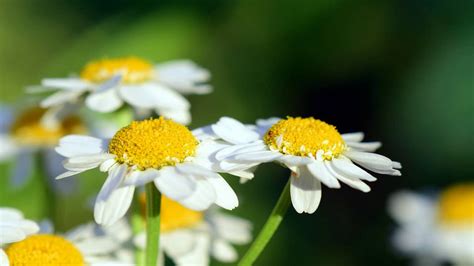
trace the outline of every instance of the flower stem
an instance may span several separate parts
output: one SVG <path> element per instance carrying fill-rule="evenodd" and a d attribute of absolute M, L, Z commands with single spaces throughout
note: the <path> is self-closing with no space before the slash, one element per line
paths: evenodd
<path fill-rule="evenodd" d="M 289 179 L 278 200 L 272 212 L 268 218 L 264 226 L 257 237 L 241 260 L 238 265 L 241 266 L 245 266 L 252 265 L 262 252 L 278 228 L 286 213 L 291 201 L 290 194 L 290 179 Z"/>
<path fill-rule="evenodd" d="M 157 265 L 157 261 L 159 252 L 160 224 L 160 213 L 161 197 L 160 193 L 155 186 L 153 182 L 151 182 L 145 185 L 146 195 L 146 238 L 145 261 L 145 265 Z"/>

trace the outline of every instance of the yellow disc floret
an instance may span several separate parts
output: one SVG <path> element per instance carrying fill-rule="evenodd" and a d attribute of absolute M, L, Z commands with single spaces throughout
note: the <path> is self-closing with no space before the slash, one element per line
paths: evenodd
<path fill-rule="evenodd" d="M 10 245 L 6 250 L 11 266 L 41 265 L 54 266 L 58 265 L 79 266 L 85 265 L 82 254 L 80 252 L 71 242 L 59 236 L 51 235 L 32 235 L 22 241 Z"/>
<path fill-rule="evenodd" d="M 320 120 L 315 119 L 311 117 L 307 118 L 296 117 L 296 118 L 289 117 L 279 121 L 268 130 L 264 137 L 264 141 L 271 149 L 280 151 L 281 153 L 298 156 L 307 156 L 316 157 L 319 153 L 323 159 L 329 160 L 340 155 L 344 150 L 346 146 L 341 136 L 334 126 L 328 124 Z"/>
<path fill-rule="evenodd" d="M 139 83 L 152 79 L 153 75 L 153 65 L 146 61 L 135 57 L 128 57 L 126 58 L 106 59 L 90 62 L 84 67 L 80 75 L 84 79 L 94 83 L 98 83 L 103 82 L 117 75 L 122 75 L 122 82 L 130 84 Z"/>
<path fill-rule="evenodd" d="M 165 196 L 161 196 L 160 222 L 160 226 L 161 232 L 167 232 L 172 231 L 178 229 L 194 227 L 202 221 L 204 216 L 202 212 L 197 211 L 189 209 L 183 206 L 177 202 Z M 146 202 L 146 198 L 145 193 L 140 195 L 140 203 L 143 215 L 145 214 Z"/>
<path fill-rule="evenodd" d="M 191 131 L 186 127 L 171 120 L 161 117 L 158 119 L 152 119 L 141 121 L 135 121 L 117 132 L 109 143 L 109 152 L 116 155 L 116 160 L 121 163 L 125 163 L 131 166 L 136 166 L 142 170 L 150 168 L 159 168 L 176 164 L 184 161 L 186 158 L 194 155 L 198 144 L 198 140 L 193 135 Z"/>
<path fill-rule="evenodd" d="M 71 134 L 84 133 L 86 129 L 81 120 L 75 116 L 68 116 L 53 127 L 46 126 L 41 120 L 47 109 L 37 107 L 26 110 L 24 113 L 20 114 L 14 122 L 10 131 L 11 135 L 19 142 L 26 145 L 41 146 L 49 146 L 56 145 L 60 138 L 66 135 Z"/>
<path fill-rule="evenodd" d="M 469 184 L 461 184 L 450 187 L 441 194 L 439 202 L 439 217 L 441 222 L 446 224 L 450 224 L 454 223 L 459 224 L 469 224 L 474 225 L 474 182 Z"/>

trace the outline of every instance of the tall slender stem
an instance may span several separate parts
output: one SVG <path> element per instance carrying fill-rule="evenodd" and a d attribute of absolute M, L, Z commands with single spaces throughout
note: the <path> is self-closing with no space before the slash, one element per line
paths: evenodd
<path fill-rule="evenodd" d="M 241 260 L 238 265 L 241 266 L 245 266 L 252 265 L 262 252 L 278 228 L 286 213 L 291 201 L 290 194 L 290 181 L 289 179 L 279 198 L 272 212 L 268 218 L 264 226 L 257 237 Z"/>
<path fill-rule="evenodd" d="M 153 182 L 151 182 L 145 185 L 146 195 L 146 238 L 145 261 L 145 265 L 149 265 L 152 266 L 157 265 L 157 261 L 159 252 L 160 224 L 160 213 L 161 197 L 160 193 L 155 186 Z"/>

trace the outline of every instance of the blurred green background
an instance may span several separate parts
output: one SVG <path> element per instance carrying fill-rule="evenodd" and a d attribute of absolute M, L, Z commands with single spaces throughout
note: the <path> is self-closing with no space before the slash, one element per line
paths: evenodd
<path fill-rule="evenodd" d="M 367 194 L 345 187 L 338 190 L 324 189 L 322 203 L 315 215 L 298 215 L 292 209 L 257 265 L 402 265 L 410 263 L 391 249 L 389 237 L 395 226 L 386 213 L 386 198 L 395 190 L 437 188 L 460 181 L 472 180 L 474 172 L 471 161 L 474 157 L 474 1 L 408 0 L 322 1 L 219 1 L 215 0 L 193 1 L 112 0 L 26 1 L 1 0 L 0 8 L 0 103 L 14 105 L 24 97 L 23 88 L 28 85 L 38 84 L 43 77 L 60 77 L 79 71 L 88 60 L 106 57 L 134 55 L 158 61 L 188 57 L 211 71 L 215 92 L 205 96 L 192 96 L 193 128 L 215 122 L 220 116 L 227 115 L 251 123 L 258 118 L 273 116 L 314 116 L 337 126 L 340 132 L 365 131 L 368 140 L 381 140 L 385 144 L 379 152 L 403 163 L 403 177 L 384 176 L 371 185 L 373 191 Z M 234 213 L 252 220 L 258 233 L 287 179 L 288 170 L 271 164 L 259 168 L 254 180 L 242 186 L 232 177 L 227 178 L 239 194 L 241 204 Z M 83 189 L 81 193 L 59 198 L 57 216 L 59 229 L 64 230 L 93 218 L 86 203 L 98 190 L 105 177 L 91 173 L 77 179 Z M 44 201 L 46 194 L 36 178 L 21 190 L 8 189 L 8 175 L 11 164 L 3 163 L 0 169 L 0 205 L 16 206 L 25 211 L 28 217 L 39 219 L 45 216 Z"/>

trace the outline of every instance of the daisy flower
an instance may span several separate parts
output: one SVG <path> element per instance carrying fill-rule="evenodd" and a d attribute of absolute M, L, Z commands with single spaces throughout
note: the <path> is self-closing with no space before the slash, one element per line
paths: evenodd
<path fill-rule="evenodd" d="M 251 240 L 251 223 L 244 219 L 226 214 L 224 214 L 212 209 L 205 212 L 191 210 L 168 198 L 163 196 L 161 202 L 161 224 L 160 243 L 161 245 L 159 259 L 160 265 L 164 265 L 164 257 L 163 252 L 169 257 L 178 265 L 209 265 L 211 256 L 221 262 L 230 263 L 234 262 L 238 259 L 238 254 L 232 244 L 239 245 L 248 244 Z M 146 241 L 146 236 L 144 231 L 135 237 L 134 242 L 140 248 L 144 249 Z M 144 197 L 140 197 L 141 205 L 145 205 Z"/>
<path fill-rule="evenodd" d="M 19 210 L 11 208 L 4 207 L 0 207 L 0 265 L 4 266 L 4 265 L 8 266 L 9 264 L 8 256 L 3 249 L 4 245 L 13 243 L 18 242 L 23 240 L 30 235 L 39 232 L 39 226 L 34 222 L 30 220 L 24 219 L 23 214 Z"/>
<path fill-rule="evenodd" d="M 143 59 L 135 57 L 127 57 L 125 58 L 106 59 L 90 62 L 84 67 L 78 77 L 60 78 L 49 78 L 42 81 L 43 90 L 60 90 L 42 101 L 41 106 L 46 107 L 57 106 L 69 102 L 76 102 L 85 95 L 85 105 L 92 110 L 99 112 L 113 112 L 122 106 L 124 102 L 130 105 L 139 113 L 154 111 L 158 114 L 187 125 L 191 120 L 189 102 L 180 94 L 205 94 L 212 91 L 212 87 L 206 83 L 211 76 L 208 71 L 187 60 L 180 60 L 154 65 Z"/>
<path fill-rule="evenodd" d="M 447 262 L 456 265 L 474 265 L 474 182 L 451 186 L 436 195 L 430 195 L 407 191 L 401 191 L 394 194 L 389 200 L 388 211 L 399 226 L 393 237 L 393 244 L 399 251 L 415 258 L 419 265 L 442 265 Z"/>
<path fill-rule="evenodd" d="M 57 117 L 64 114 L 58 113 L 57 109 L 45 109 L 37 107 L 27 108 L 15 116 L 10 108 L 4 107 L 0 110 L 0 118 L 1 122 L 0 131 L 0 162 L 15 159 L 15 165 L 11 174 L 11 182 L 15 188 L 26 184 L 27 178 L 31 176 L 31 172 L 34 168 L 34 155 L 39 154 L 43 166 L 46 171 L 48 176 L 54 177 L 63 171 L 60 166 L 61 158 L 53 149 L 58 143 L 60 138 L 66 135 L 86 132 L 86 127 L 79 117 L 70 115 L 64 115 L 64 117 Z M 60 191 L 65 192 L 70 190 L 71 183 L 60 182 L 60 186 L 54 186 Z"/>
<path fill-rule="evenodd" d="M 9 245 L 5 251 L 8 261 L 13 265 L 88 265 L 92 266 L 97 265 L 126 265 L 118 257 L 123 244 L 131 238 L 131 231 L 128 225 L 124 220 L 108 228 L 102 228 L 92 223 L 80 226 L 70 231 L 63 235 L 54 234 L 52 227 L 48 222 L 42 229 L 39 234 L 31 235 L 22 240 Z"/>
<path fill-rule="evenodd" d="M 400 175 L 399 169 L 401 165 L 384 156 L 372 152 L 381 146 L 381 142 L 361 142 L 364 137 L 363 133 L 340 134 L 334 126 L 313 118 L 289 117 L 285 119 L 272 118 L 265 120 L 259 120 L 255 127 L 246 126 L 234 119 L 224 118 L 211 127 L 211 131 L 206 132 L 208 136 L 214 136 L 236 144 L 218 151 L 215 156 L 219 163 L 220 170 L 228 172 L 245 170 L 266 162 L 277 162 L 292 170 L 290 192 L 293 206 L 298 213 L 314 213 L 319 205 L 321 197 L 321 182 L 331 188 L 340 188 L 340 181 L 363 192 L 370 192 L 370 187 L 362 180 L 371 182 L 377 179 L 373 176 L 355 164 L 357 164 L 375 173 L 391 175 Z"/>
<path fill-rule="evenodd" d="M 94 206 L 94 216 L 97 223 L 106 225 L 111 224 L 123 217 L 130 205 L 136 187 L 152 182 L 161 193 L 187 207 L 196 210 L 204 210 L 214 203 L 226 209 L 233 209 L 239 204 L 236 194 L 223 178 L 217 172 L 212 170 L 209 166 L 215 163 L 210 155 L 219 147 L 212 141 L 199 141 L 188 128 L 171 120 L 160 118 L 134 122 L 118 131 L 111 140 L 102 140 L 94 137 L 75 135 L 67 136 L 61 139 L 56 151 L 67 158 L 62 164 L 68 171 L 57 177 L 59 179 L 74 175 L 90 169 L 96 168 L 108 173 L 108 177 L 99 193 Z"/>

